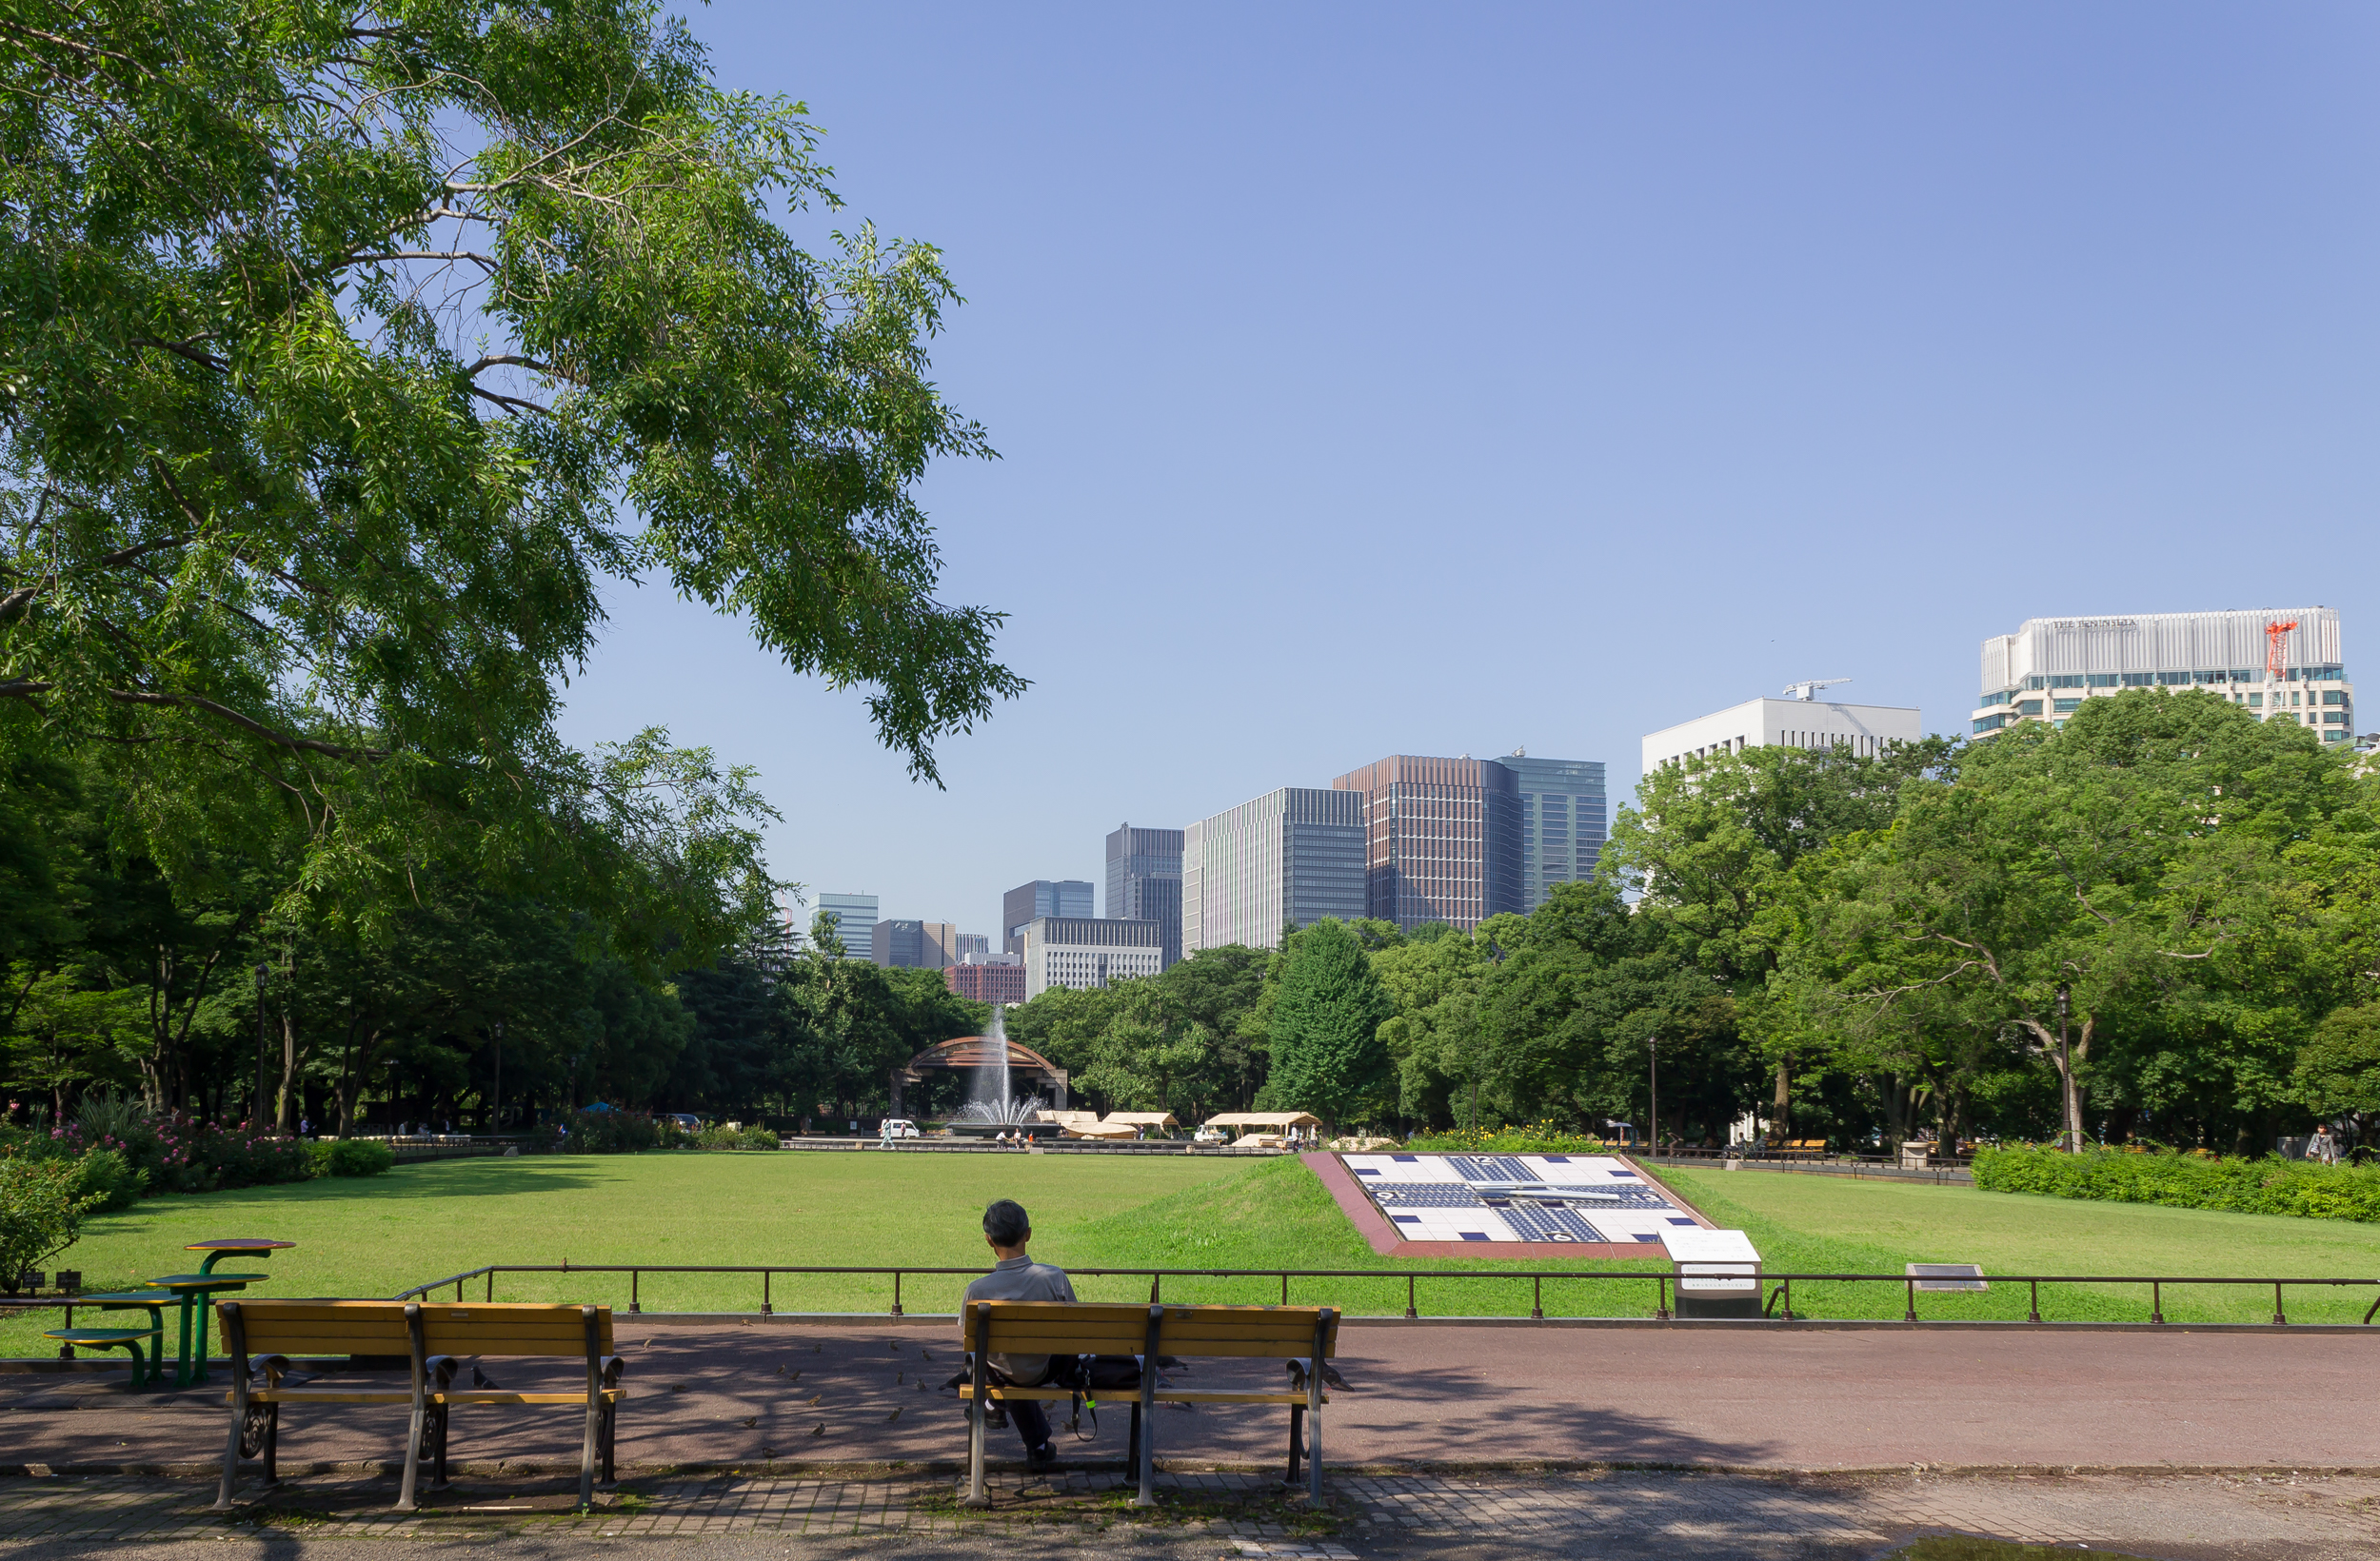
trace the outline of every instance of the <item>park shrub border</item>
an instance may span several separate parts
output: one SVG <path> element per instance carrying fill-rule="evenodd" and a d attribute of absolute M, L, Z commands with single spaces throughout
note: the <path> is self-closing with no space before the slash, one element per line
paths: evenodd
<path fill-rule="evenodd" d="M 2077 1155 L 2048 1148 L 1983 1148 L 1974 1156 L 1973 1172 L 1976 1187 L 1996 1192 L 2034 1194 L 2076 1199 L 2132 1202 L 2172 1207 L 2380 1223 L 2380 1167 L 2331 1166 L 2276 1156 L 2223 1158 L 2168 1152 L 2089 1148 Z"/>
<path fill-rule="evenodd" d="M 1458 1130 L 1412 1137 L 1405 1146 L 1407 1150 L 1437 1153 L 1525 1155 L 1564 1154 L 1610 1154 L 1615 1152 L 1601 1137 L 1567 1131 L 1548 1121 L 1525 1126 L 1500 1125 L 1493 1129 Z"/>

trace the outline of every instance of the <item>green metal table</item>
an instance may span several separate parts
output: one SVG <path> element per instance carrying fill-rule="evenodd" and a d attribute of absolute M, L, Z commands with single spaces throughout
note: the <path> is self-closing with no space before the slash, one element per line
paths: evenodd
<path fill-rule="evenodd" d="M 270 1276 L 263 1274 L 201 1273 L 166 1275 L 144 1281 L 149 1288 L 170 1292 L 180 1298 L 181 1318 L 175 1388 L 185 1387 L 207 1381 L 207 1308 L 209 1297 L 219 1292 L 235 1291 Z M 193 1354 L 193 1314 L 196 1318 L 195 1350 Z"/>
<path fill-rule="evenodd" d="M 184 1250 L 208 1254 L 201 1262 L 199 1273 L 210 1274 L 218 1263 L 228 1257 L 257 1260 L 267 1259 L 274 1251 L 292 1249 L 296 1243 L 267 1238 L 215 1238 L 187 1244 Z"/>

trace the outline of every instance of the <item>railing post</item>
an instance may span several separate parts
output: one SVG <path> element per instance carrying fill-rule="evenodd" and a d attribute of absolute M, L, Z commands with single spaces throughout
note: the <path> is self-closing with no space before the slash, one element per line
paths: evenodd
<path fill-rule="evenodd" d="M 2152 1324 L 2163 1324 L 2165 1320 L 2162 1315 L 2161 1307 L 2161 1281 L 2152 1279 Z"/>
<path fill-rule="evenodd" d="M 1152 1271 L 1151 1276 L 1152 1282 L 1150 1296 L 1150 1305 L 1156 1305 L 1160 1304 L 1161 1274 Z"/>
<path fill-rule="evenodd" d="M 771 1271 L 764 1267 L 764 1294 L 762 1311 L 764 1317 L 772 1314 L 771 1281 Z"/>
<path fill-rule="evenodd" d="M 1408 1303 L 1405 1313 L 1406 1317 L 1413 1318 L 1418 1316 L 1416 1305 L 1415 1275 L 1408 1274 Z"/>
<path fill-rule="evenodd" d="M 488 1270 L 486 1276 L 486 1282 L 485 1299 L 492 1304 L 494 1271 L 492 1265 Z"/>
<path fill-rule="evenodd" d="M 464 1298 L 464 1279 L 458 1278 L 456 1282 L 456 1299 L 459 1304 Z"/>
<path fill-rule="evenodd" d="M 1782 1282 L 1782 1294 L 1784 1320 L 1789 1321 L 1795 1320 L 1791 1301 L 1791 1278 L 1789 1274 Z"/>
<path fill-rule="evenodd" d="M 1533 1307 L 1532 1315 L 1533 1319 L 1542 1320 L 1544 1314 L 1542 1309 L 1542 1275 L 1533 1276 Z"/>
<path fill-rule="evenodd" d="M 631 1268 L 631 1303 L 628 1311 L 633 1314 L 641 1313 L 640 1274 L 638 1270 Z"/>
<path fill-rule="evenodd" d="M 2275 1296 L 2273 1323 L 2277 1326 L 2286 1326 L 2287 1322 L 2282 1301 L 2282 1281 L 2275 1280 L 2273 1285 Z"/>
<path fill-rule="evenodd" d="M 1283 1271 L 1280 1276 L 1280 1305 L 1284 1306 L 1288 1305 L 1289 1276 L 1287 1272 Z"/>
<path fill-rule="evenodd" d="M 1905 1280 L 1906 1288 L 1905 1312 L 1904 1322 L 1913 1322 L 1916 1320 L 1914 1304 L 1914 1276 L 1908 1276 Z"/>
<path fill-rule="evenodd" d="M 893 1298 L 891 1314 L 894 1317 L 903 1315 L 901 1292 L 901 1271 L 897 1269 L 893 1271 Z"/>
<path fill-rule="evenodd" d="M 2038 1324 L 2042 1320 L 2038 1308 L 2038 1279 L 2029 1280 L 2031 1297 L 2029 1321 Z"/>
<path fill-rule="evenodd" d="M 1666 1275 L 1656 1275 L 1656 1320 L 1669 1321 L 1671 1315 L 1667 1301 Z"/>

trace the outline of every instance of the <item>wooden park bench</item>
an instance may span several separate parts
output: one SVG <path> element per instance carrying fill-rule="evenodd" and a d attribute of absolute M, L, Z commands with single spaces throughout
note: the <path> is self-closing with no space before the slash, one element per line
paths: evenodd
<path fill-rule="evenodd" d="M 426 1455 L 433 1460 L 433 1490 L 446 1486 L 448 1415 L 453 1405 L 584 1405 L 586 1413 L 580 1485 L 581 1506 L 590 1504 L 600 1458 L 602 1481 L 612 1482 L 622 1359 L 613 1353 L 612 1318 L 608 1307 L 517 1303 L 460 1304 L 406 1301 L 248 1299 L 219 1302 L 222 1335 L 233 1365 L 229 1430 L 215 1511 L 230 1508 L 241 1456 L 262 1457 L 266 1483 L 277 1483 L 277 1442 L 281 1406 L 303 1404 L 407 1404 L 412 1410 L 398 1511 L 415 1511 L 419 1465 Z M 450 1385 L 465 1356 L 585 1359 L 585 1387 L 557 1392 L 511 1392 L 490 1386 L 459 1390 Z M 361 1386 L 299 1387 L 284 1381 L 304 1357 L 327 1357 L 305 1362 L 325 1374 L 405 1367 L 410 1375 L 402 1389 Z M 252 1380 L 257 1367 L 266 1374 L 261 1389 Z"/>
<path fill-rule="evenodd" d="M 1133 1463 L 1140 1487 L 1134 1506 L 1154 1507 L 1153 1410 L 1158 1403 L 1278 1405 L 1291 1409 L 1288 1476 L 1294 1485 L 1303 1446 L 1314 1498 L 1321 1495 L 1320 1420 L 1324 1362 L 1335 1355 L 1339 1314 L 1333 1308 L 999 1301 L 972 1301 L 962 1311 L 962 1348 L 972 1354 L 971 1378 L 960 1386 L 969 1417 L 969 1506 L 985 1506 L 986 1403 L 1019 1399 L 1068 1400 L 1074 1389 L 1009 1386 L 989 1382 L 986 1354 L 1140 1355 L 1143 1367 L 1131 1411 Z M 1201 1391 L 1160 1387 L 1156 1361 L 1163 1356 L 1274 1359 L 1303 1362 L 1303 1382 L 1288 1391 Z"/>

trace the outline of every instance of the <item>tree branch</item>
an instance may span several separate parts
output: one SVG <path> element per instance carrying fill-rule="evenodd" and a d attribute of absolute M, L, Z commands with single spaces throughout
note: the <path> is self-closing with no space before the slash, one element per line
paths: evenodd
<path fill-rule="evenodd" d="M 160 694 L 138 690 L 109 689 L 106 696 L 119 703 L 188 708 L 214 716 L 265 740 L 293 751 L 312 752 L 347 761 L 376 761 L 389 757 L 387 750 L 356 748 L 289 736 L 228 706 L 200 696 Z M 0 693 L 6 693 L 11 685 L 0 685 Z"/>

